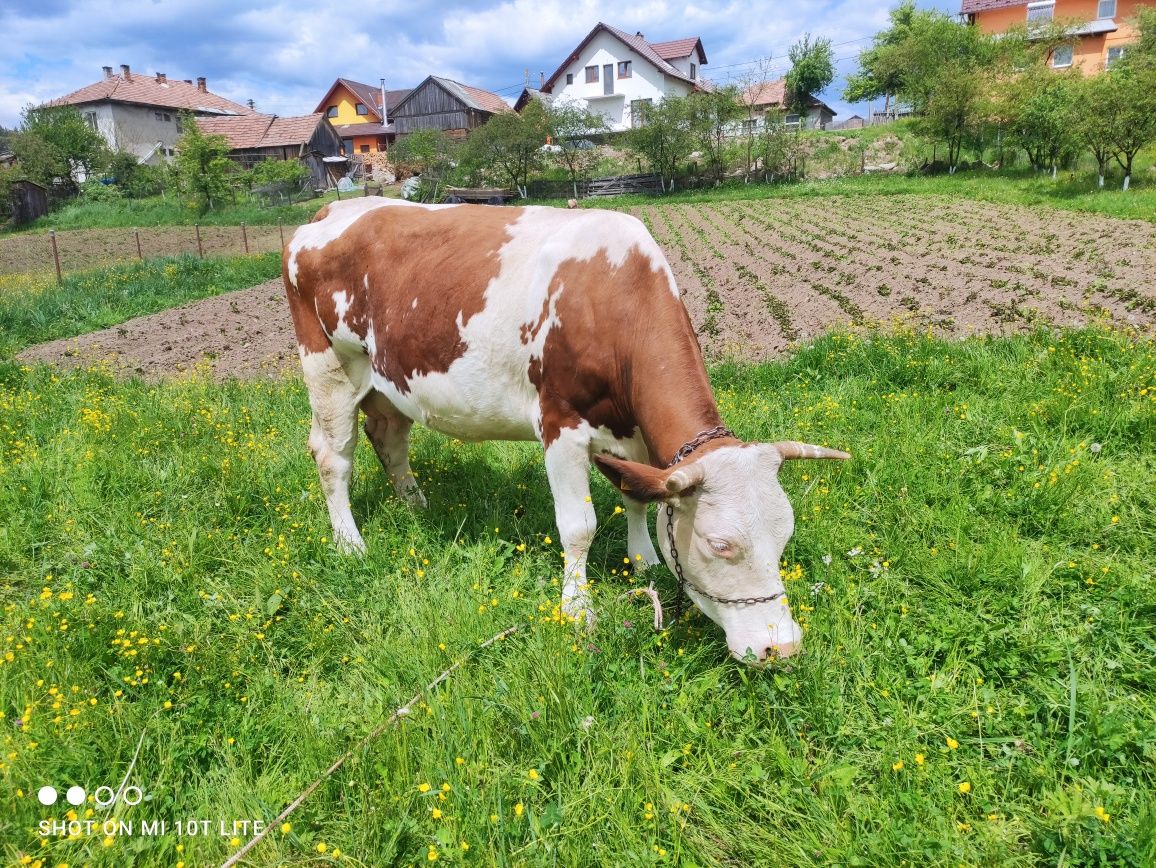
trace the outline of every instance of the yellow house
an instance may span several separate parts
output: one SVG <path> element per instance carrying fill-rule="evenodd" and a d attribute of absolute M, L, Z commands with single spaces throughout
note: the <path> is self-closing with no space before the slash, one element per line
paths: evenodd
<path fill-rule="evenodd" d="M 387 151 L 389 145 L 395 138 L 394 126 L 390 122 L 393 108 L 410 93 L 410 89 L 396 90 L 384 90 L 385 104 L 384 113 L 382 106 L 383 88 L 339 77 L 329 89 L 314 111 L 324 113 L 341 137 L 346 155 L 367 154 Z"/>

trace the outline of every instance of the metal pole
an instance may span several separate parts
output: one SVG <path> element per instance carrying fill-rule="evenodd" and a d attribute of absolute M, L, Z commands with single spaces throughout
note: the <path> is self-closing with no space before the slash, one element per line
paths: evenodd
<path fill-rule="evenodd" d="M 202 241 L 200 231 L 199 224 L 195 224 L 195 228 L 198 251 L 199 256 L 203 259 L 204 255 Z"/>
<path fill-rule="evenodd" d="M 240 225 L 242 233 L 245 253 L 249 255 L 249 243 L 248 245 L 246 226 L 243 220 Z"/>
<path fill-rule="evenodd" d="M 140 238 L 139 229 L 134 229 L 136 244 L 138 255 L 138 259 L 143 260 L 143 256 L 141 242 Z"/>
<path fill-rule="evenodd" d="M 285 244 L 283 227 L 281 218 L 278 218 L 277 222 L 281 243 L 283 249 Z"/>
<path fill-rule="evenodd" d="M 50 230 L 50 237 L 55 267 L 56 276 L 58 284 L 62 282 L 62 275 L 55 230 Z"/>

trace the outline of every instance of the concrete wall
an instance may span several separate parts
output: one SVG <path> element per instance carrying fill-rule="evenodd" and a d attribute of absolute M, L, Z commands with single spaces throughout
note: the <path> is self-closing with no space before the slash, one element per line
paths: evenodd
<path fill-rule="evenodd" d="M 173 110 L 106 102 L 77 106 L 83 118 L 90 114 L 95 115 L 96 129 L 112 150 L 132 153 L 140 159 L 152 155 L 149 163 L 156 163 L 165 158 L 165 153 L 153 153 L 158 141 L 163 148 L 171 150 L 182 134 L 178 127 L 178 112 Z"/>

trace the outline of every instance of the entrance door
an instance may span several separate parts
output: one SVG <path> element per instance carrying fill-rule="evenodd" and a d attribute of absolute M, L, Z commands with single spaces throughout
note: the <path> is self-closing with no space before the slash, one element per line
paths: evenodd
<path fill-rule="evenodd" d="M 610 95 L 614 94 L 614 64 L 605 64 L 602 69 L 603 73 L 604 95 Z"/>

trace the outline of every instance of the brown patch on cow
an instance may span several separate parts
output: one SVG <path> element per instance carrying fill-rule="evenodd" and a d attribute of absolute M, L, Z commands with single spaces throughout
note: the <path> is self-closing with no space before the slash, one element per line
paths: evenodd
<path fill-rule="evenodd" d="M 317 318 L 316 314 L 302 292 L 291 283 L 288 274 L 289 257 L 287 251 L 282 252 L 282 278 L 298 346 L 309 353 L 322 352 L 330 347 L 330 341 Z"/>
<path fill-rule="evenodd" d="M 486 288 L 501 270 L 500 250 L 509 239 L 509 227 L 523 213 L 519 210 L 470 205 L 438 210 L 393 206 L 367 211 L 335 240 L 321 249 L 307 249 L 297 252 L 298 284 L 303 300 L 313 307 L 312 318 L 331 337 L 340 325 L 335 296 L 343 291 L 348 302 L 343 322 L 364 345 L 371 324 L 375 340 L 374 369 L 403 392 L 408 392 L 410 377 L 444 371 L 467 350 L 459 329 L 484 308 Z"/>
<path fill-rule="evenodd" d="M 550 288 L 559 291 L 555 305 L 558 321 L 547 334 L 541 358 L 531 359 L 528 375 L 540 394 L 543 441 L 548 447 L 563 429 L 576 427 L 581 421 L 610 430 L 619 439 L 641 432 L 653 463 L 665 466 L 681 445 L 701 431 L 722 424 L 694 331 L 681 301 L 672 293 L 666 273 L 649 253 L 634 246 L 620 265 L 612 264 L 603 252 L 588 260 L 568 259 L 559 265 Z"/>
<path fill-rule="evenodd" d="M 596 454 L 593 458 L 593 463 L 619 491 L 635 500 L 649 502 L 668 498 L 670 494 L 666 487 L 666 480 L 671 471 L 620 459 L 608 455 Z"/>
<path fill-rule="evenodd" d="M 326 203 L 313 217 L 310 222 L 315 223 L 325 219 L 330 213 L 330 203 Z"/>

